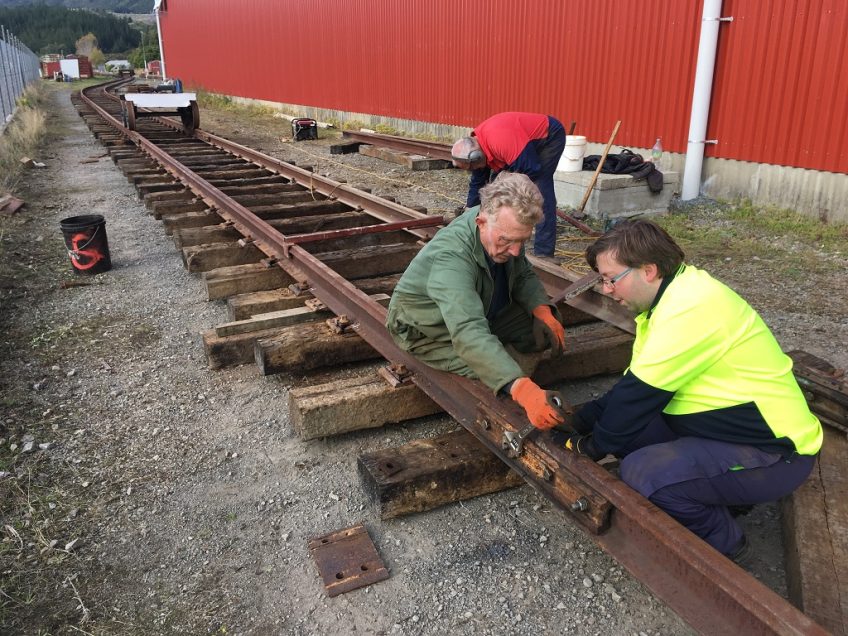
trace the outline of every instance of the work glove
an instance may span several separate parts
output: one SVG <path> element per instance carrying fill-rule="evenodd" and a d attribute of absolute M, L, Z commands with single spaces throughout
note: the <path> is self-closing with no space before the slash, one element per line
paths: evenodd
<path fill-rule="evenodd" d="M 606 456 L 606 453 L 599 450 L 595 446 L 592 434 L 583 435 L 575 433 L 567 437 L 564 444 L 566 448 L 580 455 L 583 455 L 596 462 Z"/>
<path fill-rule="evenodd" d="M 542 304 L 533 309 L 532 314 L 534 316 L 533 333 L 538 348 L 543 349 L 546 340 L 549 343 L 554 357 L 561 356 L 563 352 L 565 343 L 565 332 L 563 327 L 553 314 L 549 305 Z"/>
<path fill-rule="evenodd" d="M 510 392 L 512 399 L 519 403 L 524 409 L 530 422 L 536 427 L 545 430 L 557 425 L 563 423 L 563 414 L 554 402 L 553 397 L 556 393 L 543 390 L 528 377 L 522 377 L 513 382 Z M 560 397 L 560 404 L 564 403 Z"/>

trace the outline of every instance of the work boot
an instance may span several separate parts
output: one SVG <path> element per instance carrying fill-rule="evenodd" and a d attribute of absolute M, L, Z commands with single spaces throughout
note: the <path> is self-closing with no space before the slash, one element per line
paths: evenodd
<path fill-rule="evenodd" d="M 728 510 L 733 518 L 735 518 L 749 514 L 753 510 L 754 504 L 748 505 L 731 505 L 727 506 Z"/>
<path fill-rule="evenodd" d="M 744 567 L 750 564 L 753 556 L 753 551 L 749 543 L 745 534 L 743 534 L 741 540 L 728 556 L 732 561 L 741 567 Z"/>

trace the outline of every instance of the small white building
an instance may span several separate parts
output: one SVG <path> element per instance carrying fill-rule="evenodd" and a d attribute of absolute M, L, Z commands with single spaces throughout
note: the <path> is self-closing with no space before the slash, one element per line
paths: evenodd
<path fill-rule="evenodd" d="M 133 66 L 128 60 L 114 60 L 106 61 L 104 65 L 107 71 L 111 71 L 114 72 L 120 70 L 132 70 Z"/>

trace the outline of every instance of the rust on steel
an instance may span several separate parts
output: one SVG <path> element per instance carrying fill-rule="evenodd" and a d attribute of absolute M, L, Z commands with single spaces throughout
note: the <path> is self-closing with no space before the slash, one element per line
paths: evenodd
<path fill-rule="evenodd" d="M 429 158 L 445 160 L 451 163 L 452 159 L 449 145 L 408 138 L 361 131 L 344 131 L 343 136 L 350 140 L 383 147 L 411 154 L 424 156 Z"/>
<path fill-rule="evenodd" d="M 127 130 L 126 135 L 234 223 L 241 232 L 255 239 L 255 244 L 275 263 L 299 280 L 307 280 L 312 293 L 337 315 L 346 317 L 352 328 L 393 365 L 404 365 L 412 374 L 413 382 L 511 468 L 594 535 L 597 542 L 694 628 L 704 633 L 827 634 L 824 629 L 770 589 L 702 541 L 602 467 L 555 444 L 546 431 L 525 440 L 523 455 L 510 459 L 500 445 L 504 430 L 521 431 L 527 422 L 522 409 L 509 398 L 499 398 L 480 383 L 432 369 L 397 347 L 385 328 L 386 309 L 297 244 L 288 247 L 288 258 L 284 257 L 285 236 L 136 133 Z M 537 267 L 547 287 L 558 284 L 560 292 L 568 283 Z M 422 218 L 419 214 L 397 205 L 394 213 L 407 218 Z M 103 115 L 109 115 L 88 99 L 88 103 Z M 592 296 L 586 293 L 570 302 Z"/>
<path fill-rule="evenodd" d="M 567 304 L 607 322 L 631 334 L 635 334 L 635 322 L 631 313 L 626 312 L 608 296 L 590 291 L 567 300 Z M 547 293 L 552 297 L 559 296 L 571 283 L 581 279 L 581 274 L 569 271 L 537 258 L 528 255 L 528 259 L 532 264 Z"/>
<path fill-rule="evenodd" d="M 354 188 L 283 161 L 265 155 L 257 151 L 202 130 L 194 132 L 195 137 L 286 177 L 311 191 L 319 193 L 329 198 L 337 200 L 356 209 L 361 209 L 373 216 L 388 223 L 404 221 L 413 218 L 424 218 L 426 215 Z M 435 234 L 435 229 L 420 229 L 411 232 L 426 240 Z M 173 122 L 168 122 L 172 126 L 177 127 Z"/>
<path fill-rule="evenodd" d="M 308 546 L 317 566 L 327 594 L 331 597 L 387 579 L 389 574 L 366 529 L 361 523 L 354 526 L 309 539 Z"/>
<path fill-rule="evenodd" d="M 284 254 L 288 257 L 288 246 L 296 244 L 303 244 L 326 240 L 369 234 L 382 233 L 395 231 L 437 226 L 444 224 L 444 217 L 435 215 L 418 219 L 410 219 L 403 221 L 335 230 L 293 235 L 286 235 L 284 239 Z"/>

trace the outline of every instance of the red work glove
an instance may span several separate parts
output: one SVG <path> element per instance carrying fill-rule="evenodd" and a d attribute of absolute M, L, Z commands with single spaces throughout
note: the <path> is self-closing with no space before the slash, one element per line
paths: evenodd
<path fill-rule="evenodd" d="M 563 327 L 553 314 L 549 305 L 542 304 L 536 307 L 532 312 L 534 319 L 534 325 L 533 330 L 537 340 L 537 345 L 543 346 L 540 336 L 546 338 L 550 345 L 554 357 L 562 355 L 565 343 L 565 332 Z"/>
<path fill-rule="evenodd" d="M 563 422 L 562 414 L 549 402 L 547 392 L 541 388 L 528 377 L 521 377 L 514 381 L 511 390 L 511 397 L 523 407 L 531 423 L 538 428 L 545 430 L 553 427 Z"/>

